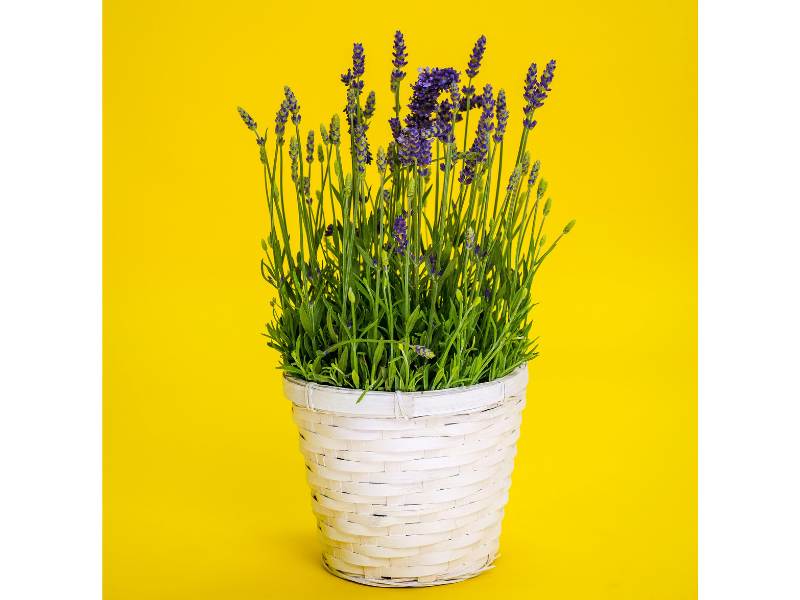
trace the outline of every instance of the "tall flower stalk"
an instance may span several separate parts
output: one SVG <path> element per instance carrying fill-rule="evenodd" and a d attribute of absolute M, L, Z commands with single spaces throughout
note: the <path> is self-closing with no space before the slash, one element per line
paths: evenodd
<path fill-rule="evenodd" d="M 408 61 L 405 37 L 397 30 L 392 46 L 390 145 L 373 155 L 367 135 L 380 107 L 374 92 L 365 93 L 366 51 L 359 42 L 353 45 L 352 63 L 340 78 L 344 85 L 343 112 L 334 115 L 328 126 L 301 131 L 300 101 L 287 86 L 270 137 L 242 107 L 237 110 L 246 127 L 255 135 L 263 172 L 269 222 L 260 269 L 265 280 L 276 289 L 272 319 L 266 326 L 267 343 L 279 352 L 285 373 L 313 382 L 366 390 L 413 391 L 468 385 L 500 378 L 537 355 L 536 340 L 531 338 L 532 283 L 543 262 L 575 224 L 571 220 L 550 243 L 544 229 L 553 207 L 538 161 L 531 163 L 527 140 L 536 123 L 534 115 L 551 93 L 556 61 L 550 61 L 540 75 L 535 63 L 528 69 L 523 87 L 523 129 L 514 162 L 504 167 L 504 142 L 509 113 L 507 93 L 484 83 L 476 95 L 476 82 L 486 50 L 486 37 L 480 36 L 471 53 L 464 74 L 451 67 L 422 68 L 413 82 L 405 115 L 399 99 Z M 297 223 L 290 224 L 286 204 L 297 205 Z M 471 110 L 479 111 L 474 129 L 468 124 Z M 343 143 L 341 118 L 350 140 Z"/>

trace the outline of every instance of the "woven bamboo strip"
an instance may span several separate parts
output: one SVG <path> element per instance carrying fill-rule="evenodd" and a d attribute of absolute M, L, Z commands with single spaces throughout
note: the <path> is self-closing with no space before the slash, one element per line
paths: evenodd
<path fill-rule="evenodd" d="M 323 566 L 333 574 L 358 583 L 384 587 L 419 587 L 451 583 L 476 576 L 491 567 L 498 553 L 503 510 L 507 501 L 525 397 L 527 374 L 524 367 L 504 379 L 474 387 L 441 392 L 406 394 L 368 393 L 361 403 L 355 403 L 357 392 L 287 380 L 286 389 L 300 435 L 300 442 L 323 548 Z M 459 402 L 469 408 L 460 411 Z"/>

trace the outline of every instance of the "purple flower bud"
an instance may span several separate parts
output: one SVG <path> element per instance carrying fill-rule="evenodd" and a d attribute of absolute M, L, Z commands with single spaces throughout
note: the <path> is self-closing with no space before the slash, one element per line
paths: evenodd
<path fill-rule="evenodd" d="M 469 185 L 473 181 L 478 163 L 482 162 L 487 157 L 490 135 L 494 127 L 493 118 L 493 114 L 495 103 L 492 93 L 492 86 L 488 83 L 484 88 L 481 98 L 481 102 L 483 109 L 477 127 L 476 136 L 467 156 L 464 160 L 463 167 L 459 177 L 459 182 L 465 185 Z"/>
<path fill-rule="evenodd" d="M 509 115 L 507 108 L 505 91 L 501 89 L 498 94 L 496 108 L 496 119 L 497 123 L 493 138 L 496 143 L 499 143 L 503 140 Z"/>
<path fill-rule="evenodd" d="M 300 106 L 296 97 L 292 91 L 288 86 L 284 86 L 284 90 L 286 102 L 286 108 L 291 114 L 293 123 L 298 126 L 301 121 L 301 115 L 299 114 Z"/>
<path fill-rule="evenodd" d="M 434 358 L 434 353 L 429 349 L 424 346 L 420 345 L 410 345 L 411 349 L 418 355 L 422 357 L 427 359 Z"/>
<path fill-rule="evenodd" d="M 256 131 L 257 127 L 257 124 L 253 118 L 241 107 L 237 107 L 237 110 L 240 116 L 247 127 L 249 129 L 252 131 Z"/>
<path fill-rule="evenodd" d="M 285 128 L 289 115 L 289 110 L 287 101 L 284 99 L 281 104 L 279 110 L 276 115 L 275 122 L 276 141 L 280 146 L 284 141 Z"/>
<path fill-rule="evenodd" d="M 310 164 L 313 162 L 314 158 L 315 141 L 314 138 L 314 131 L 310 130 L 307 137 L 306 154 L 305 160 Z"/>
<path fill-rule="evenodd" d="M 324 232 L 324 236 L 329 237 L 333 235 L 334 228 L 333 224 L 328 224 Z"/>
<path fill-rule="evenodd" d="M 368 120 L 371 119 L 375 112 L 376 106 L 376 96 L 374 91 L 371 91 L 368 95 L 363 111 L 364 118 Z"/>
<path fill-rule="evenodd" d="M 360 78 L 364 75 L 365 69 L 365 57 L 363 45 L 360 43 L 354 43 L 353 48 L 353 78 Z"/>
<path fill-rule="evenodd" d="M 546 66 L 541 78 L 537 80 L 537 65 L 534 63 L 530 65 L 526 78 L 524 92 L 523 96 L 527 103 L 523 110 L 525 117 L 523 121 L 523 126 L 527 129 L 533 129 L 537 123 L 533 118 L 534 111 L 542 106 L 550 91 L 556 65 L 555 60 L 550 60 Z"/>
<path fill-rule="evenodd" d="M 395 243 L 395 252 L 402 255 L 408 245 L 406 220 L 403 215 L 398 215 L 395 219 L 393 227 L 393 236 Z"/>
<path fill-rule="evenodd" d="M 407 59 L 408 55 L 406 49 L 403 35 L 399 30 L 395 32 L 393 48 L 393 59 L 392 63 L 394 68 L 391 74 L 390 82 L 392 91 L 396 91 L 399 87 L 400 82 L 405 78 L 406 72 L 402 70 L 407 64 Z"/>
<path fill-rule="evenodd" d="M 534 163 L 529 176 L 528 180 L 528 184 L 531 188 L 534 185 L 539 174 L 540 169 L 541 165 L 539 160 L 534 162 Z"/>
<path fill-rule="evenodd" d="M 486 47 L 486 36 L 482 34 L 475 44 L 471 54 L 466 72 L 466 75 L 471 79 L 477 76 L 481 63 Z"/>

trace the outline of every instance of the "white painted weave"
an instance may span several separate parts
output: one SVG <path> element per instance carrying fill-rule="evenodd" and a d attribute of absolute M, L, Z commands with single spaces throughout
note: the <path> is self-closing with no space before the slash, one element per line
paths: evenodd
<path fill-rule="evenodd" d="M 312 494 L 312 503 L 323 545 L 323 565 L 338 577 L 369 585 L 388 587 L 414 587 L 446 584 L 473 577 L 490 568 L 497 555 L 503 511 L 508 497 L 527 384 L 527 369 L 524 365 L 503 379 L 484 384 L 438 391 L 407 393 L 370 392 L 359 402 L 360 391 L 307 383 L 286 377 L 283 391 L 291 401 Z"/>

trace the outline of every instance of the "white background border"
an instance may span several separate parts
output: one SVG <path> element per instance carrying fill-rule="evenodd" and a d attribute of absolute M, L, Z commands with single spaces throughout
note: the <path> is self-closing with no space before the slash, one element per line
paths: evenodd
<path fill-rule="evenodd" d="M 0 599 L 94 600 L 101 595 L 101 2 L 19 0 L 0 3 L 0 280 Z"/>
<path fill-rule="evenodd" d="M 800 316 L 800 197 L 797 186 L 800 175 L 800 60 L 800 12 L 796 2 L 766 1 L 700 1 L 700 457 L 700 597 L 704 599 L 797 600 L 800 596 Z"/>
<path fill-rule="evenodd" d="M 0 597 L 11 599 L 99 599 L 101 568 L 101 7 L 99 2 L 4 2 L 0 11 L 0 55 L 3 91 L 0 102 L 0 396 Z M 717 600 L 800 599 L 800 282 L 800 150 L 800 97 L 798 68 L 800 15 L 794 2 L 700 1 L 700 598 Z"/>

